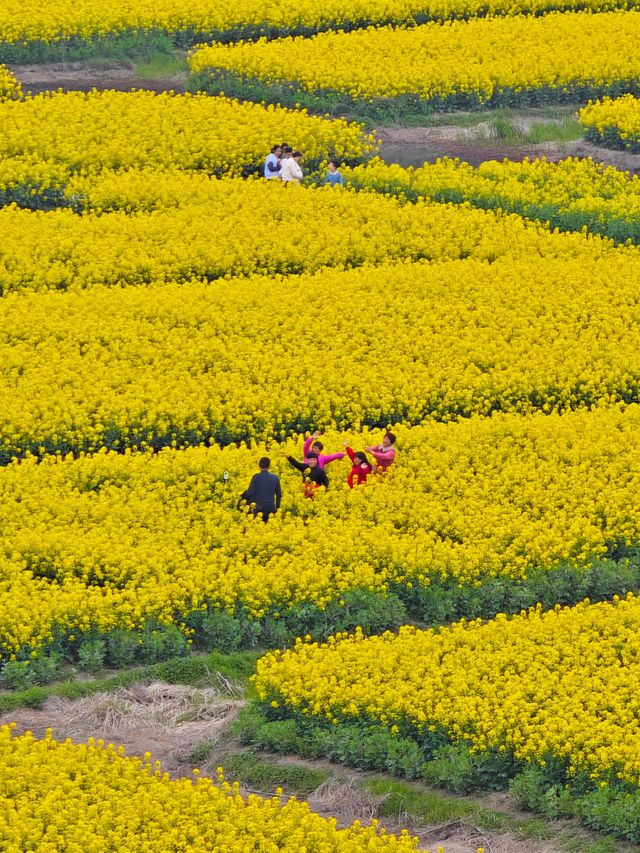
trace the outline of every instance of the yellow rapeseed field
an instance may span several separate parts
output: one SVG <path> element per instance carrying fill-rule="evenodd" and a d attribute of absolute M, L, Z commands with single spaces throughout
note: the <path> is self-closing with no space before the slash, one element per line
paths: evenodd
<path fill-rule="evenodd" d="M 640 151 L 640 99 L 628 94 L 616 99 L 604 98 L 600 101 L 590 103 L 579 111 L 580 120 L 586 130 L 587 137 L 597 142 L 614 147 L 625 148 L 634 152 Z"/>
<path fill-rule="evenodd" d="M 274 144 L 286 142 L 301 149 L 310 161 L 335 156 L 346 160 L 359 159 L 371 150 L 374 141 L 362 131 L 361 125 L 309 116 L 303 111 L 295 111 L 199 95 L 178 95 L 141 90 L 127 93 L 106 90 L 99 92 L 49 92 L 19 101 L 0 102 L 0 158 L 30 156 L 64 165 L 71 171 L 99 172 L 105 168 L 153 166 L 203 170 L 209 173 L 218 174 L 258 167 Z"/>
<path fill-rule="evenodd" d="M 38 41 L 54 45 L 66 39 L 90 39 L 135 30 L 141 33 L 159 31 L 176 35 L 179 39 L 188 41 L 196 34 L 230 39 L 240 32 L 282 33 L 392 21 L 398 23 L 427 20 L 431 18 L 455 18 L 487 14 L 543 13 L 549 9 L 585 7 L 585 3 L 574 0 L 517 0 L 491 0 L 487 3 L 477 0 L 372 0 L 350 0 L 346 2 L 307 0 L 294 6 L 288 6 L 274 1 L 244 0 L 235 3 L 203 0 L 117 0 L 107 5 L 96 0 L 62 0 L 45 8 L 36 0 L 3 0 L 0 24 L 0 42 L 19 43 Z M 587 7 L 594 11 L 612 6 L 605 0 L 588 0 Z"/>
<path fill-rule="evenodd" d="M 76 290 L 99 284 L 143 284 L 203 277 L 210 279 L 259 273 L 290 274 L 331 266 L 340 268 L 395 261 L 425 259 L 441 261 L 469 257 L 492 260 L 504 254 L 563 257 L 617 255 L 612 244 L 575 235 L 554 235 L 540 226 L 527 225 L 519 216 L 501 216 L 467 207 L 422 204 L 410 207 L 379 195 L 334 191 L 330 188 L 286 188 L 279 182 L 233 179 L 212 180 L 206 175 L 191 176 L 177 171 L 165 175 L 152 171 L 110 174 L 89 183 L 73 182 L 81 199 L 84 192 L 92 211 L 81 217 L 70 210 L 30 211 L 11 206 L 0 209 L 0 294 L 21 290 Z M 635 250 L 627 257 L 640 259 Z"/>
<path fill-rule="evenodd" d="M 405 831 L 399 836 L 388 835 L 375 822 L 365 829 L 359 822 L 338 831 L 334 819 L 324 819 L 311 812 L 307 804 L 292 798 L 283 803 L 278 795 L 266 800 L 256 795 L 240 796 L 238 785 L 225 782 L 221 768 L 217 782 L 197 774 L 192 777 L 172 781 L 146 753 L 142 759 L 124 757 L 121 749 L 90 739 L 87 745 L 54 741 L 50 732 L 40 741 L 29 734 L 14 737 L 9 726 L 0 727 L 0 841 L 4 853 L 38 849 L 39 853 L 113 853 L 164 853 L 170 850 L 205 850 L 209 853 L 246 853 L 247 849 L 296 853 L 309 849 L 332 853 L 402 853 L 416 849 L 416 842 Z"/>
<path fill-rule="evenodd" d="M 640 12 L 611 12 L 596 14 L 586 13 L 554 13 L 541 17 L 521 16 L 428 24 L 412 28 L 374 27 L 350 33 L 336 32 L 321 34 L 309 39 L 295 38 L 199 47 L 189 59 L 192 72 L 228 71 L 245 78 L 257 78 L 269 84 L 278 83 L 292 84 L 310 92 L 340 92 L 357 102 L 414 95 L 417 103 L 448 103 L 485 102 L 505 92 L 514 95 L 537 90 L 566 94 L 573 89 L 596 93 L 612 85 L 637 79 L 640 74 L 640 54 L 636 48 L 640 37 Z"/>
<path fill-rule="evenodd" d="M 260 696 L 307 714 L 339 720 L 364 717 L 390 728 L 405 720 L 419 733 L 441 726 L 454 741 L 466 741 L 476 750 L 511 750 L 518 759 L 546 761 L 551 755 L 568 759 L 573 770 L 590 770 L 593 780 L 612 775 L 637 785 L 640 781 L 639 738 L 640 701 L 637 688 L 640 671 L 640 599 L 629 595 L 627 599 L 590 606 L 587 602 L 573 608 L 560 608 L 544 613 L 538 609 L 510 620 L 501 615 L 485 624 L 464 621 L 436 631 L 419 631 L 412 627 L 401 628 L 399 634 L 370 637 L 342 635 L 323 644 L 297 642 L 293 650 L 271 653 L 260 660 L 254 681 Z"/>
<path fill-rule="evenodd" d="M 89 290 L 80 292 L 17 295 L 0 300 L 0 449 L 4 460 L 15 454 L 126 447 L 143 441 L 154 447 L 176 444 L 278 438 L 316 425 L 340 427 L 401 421 L 416 423 L 428 418 L 443 420 L 498 410 L 522 412 L 563 410 L 602 402 L 639 401 L 640 362 L 635 342 L 639 321 L 636 287 L 640 264 L 635 248 L 598 256 L 598 241 L 592 241 L 594 252 L 576 257 L 508 256 L 490 263 L 480 258 L 441 264 L 403 264 L 288 278 L 251 277 L 232 281 Z M 353 320 L 354 306 L 364 306 L 367 323 Z"/>
<path fill-rule="evenodd" d="M 500 208 L 539 218 L 551 217 L 577 229 L 585 225 L 601 233 L 612 233 L 617 222 L 621 235 L 637 232 L 636 224 L 640 219 L 640 177 L 593 161 L 589 158 L 568 158 L 557 163 L 541 159 L 517 161 L 485 161 L 476 168 L 463 161 L 445 158 L 417 169 L 408 169 L 376 159 L 366 165 L 342 170 L 348 182 L 360 190 L 370 190 L 407 199 L 423 198 L 436 201 L 467 201 L 484 208 Z"/>
<path fill-rule="evenodd" d="M 22 93 L 21 87 L 14 74 L 5 66 L 0 64 L 0 102 L 6 99 L 15 99 L 21 97 Z"/>
<path fill-rule="evenodd" d="M 390 582 L 428 584 L 431 578 L 478 584 L 489 578 L 523 579 L 533 569 L 550 569 L 564 562 L 579 570 L 611 552 L 621 553 L 640 539 L 637 505 L 640 488 L 639 407 L 608 409 L 562 415 L 500 416 L 410 428 L 397 424 L 399 458 L 389 473 L 351 491 L 347 487 L 348 461 L 335 461 L 327 467 L 331 487 L 312 502 L 304 497 L 300 477 L 285 461 L 285 452 L 300 457 L 302 442 L 292 440 L 281 446 L 167 449 L 157 454 L 103 452 L 77 459 L 48 457 L 39 463 L 33 458 L 0 469 L 0 653 L 5 657 L 22 650 L 38 652 L 58 632 L 141 628 L 147 619 L 178 623 L 205 607 L 243 608 L 255 618 L 302 601 L 323 605 L 352 588 L 384 590 Z M 235 505 L 265 451 L 282 478 L 284 495 L 281 512 L 267 524 L 244 517 Z M 330 431 L 323 439 L 328 450 L 341 450 L 345 436 L 358 449 L 380 438 L 380 430 Z M 130 362 L 143 370 L 142 360 Z"/>

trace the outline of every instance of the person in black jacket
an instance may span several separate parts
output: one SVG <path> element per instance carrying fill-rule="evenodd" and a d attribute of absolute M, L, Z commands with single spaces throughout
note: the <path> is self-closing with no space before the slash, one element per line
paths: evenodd
<path fill-rule="evenodd" d="M 241 495 L 240 502 L 244 501 L 249 504 L 253 505 L 253 511 L 254 515 L 261 513 L 264 522 L 268 521 L 269 517 L 279 509 L 282 495 L 279 477 L 269 471 L 270 461 L 269 457 L 262 457 L 259 461 L 259 472 L 254 474 L 246 491 Z"/>
<path fill-rule="evenodd" d="M 300 462 L 289 456 L 285 457 L 291 465 L 302 473 L 303 479 L 305 496 L 313 499 L 316 490 L 321 486 L 328 487 L 329 481 L 324 469 L 319 466 L 318 461 L 318 454 L 314 452 L 306 453 L 305 462 Z"/>

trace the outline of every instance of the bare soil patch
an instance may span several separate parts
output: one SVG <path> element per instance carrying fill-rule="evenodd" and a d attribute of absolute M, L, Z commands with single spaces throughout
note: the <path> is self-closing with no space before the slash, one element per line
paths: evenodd
<path fill-rule="evenodd" d="M 179 93 L 184 92 L 187 78 L 186 71 L 159 80 L 143 79 L 137 74 L 135 64 L 131 62 L 103 63 L 69 62 L 12 66 L 11 70 L 22 84 L 23 90 L 36 94 L 50 90 L 62 89 L 66 91 L 90 91 L 95 88 L 99 90 L 114 89 L 120 91 L 129 91 L 133 89 L 146 89 L 158 92 L 170 90 Z"/>
<path fill-rule="evenodd" d="M 597 146 L 582 139 L 568 142 L 546 142 L 538 144 L 519 144 L 515 142 L 506 142 L 490 137 L 491 124 L 488 120 L 469 127 L 450 124 L 422 127 L 380 127 L 375 132 L 381 141 L 380 157 L 389 163 L 396 163 L 405 167 L 418 167 L 425 163 L 432 163 L 441 157 L 459 158 L 476 167 L 485 161 L 509 159 L 515 161 L 544 157 L 553 162 L 569 157 L 588 158 L 633 173 L 640 173 L 640 155 Z M 510 120 L 526 134 L 534 122 L 531 116 L 524 115 Z M 537 119 L 535 123 L 552 123 L 551 120 Z"/>

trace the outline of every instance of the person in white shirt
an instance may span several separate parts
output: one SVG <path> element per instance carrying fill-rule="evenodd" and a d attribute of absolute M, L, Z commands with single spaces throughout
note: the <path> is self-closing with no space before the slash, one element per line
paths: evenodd
<path fill-rule="evenodd" d="M 281 157 L 282 151 L 280 145 L 274 145 L 266 159 L 264 166 L 263 174 L 266 179 L 280 179 L 281 167 Z"/>
<path fill-rule="evenodd" d="M 288 167 L 287 163 L 292 157 L 293 152 L 291 147 L 285 144 L 284 143 L 281 147 L 282 154 L 281 159 L 281 167 L 280 176 L 282 180 L 283 171 L 288 171 Z"/>
<path fill-rule="evenodd" d="M 300 164 L 301 156 L 301 152 L 295 150 L 290 156 L 283 160 L 282 164 L 281 177 L 284 184 L 300 184 L 303 178 L 303 172 Z"/>

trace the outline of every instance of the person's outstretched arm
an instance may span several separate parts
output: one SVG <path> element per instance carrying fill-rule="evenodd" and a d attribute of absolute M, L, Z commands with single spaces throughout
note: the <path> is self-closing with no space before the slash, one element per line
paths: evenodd
<path fill-rule="evenodd" d="M 303 472 L 307 469 L 308 465 L 303 462 L 299 462 L 292 457 L 287 455 L 287 461 L 295 468 L 299 471 Z"/>
<path fill-rule="evenodd" d="M 316 430 L 305 440 L 303 447 L 303 451 L 305 459 L 311 448 L 314 442 L 319 439 L 321 435 L 320 431 Z"/>
<path fill-rule="evenodd" d="M 321 467 L 333 461 L 339 460 L 344 458 L 345 454 L 344 452 L 338 452 L 331 454 L 323 454 L 319 456 L 319 462 L 321 463 Z"/>
<path fill-rule="evenodd" d="M 349 458 L 353 463 L 354 460 L 355 453 L 354 451 L 350 446 L 345 444 L 345 451 Z"/>
<path fill-rule="evenodd" d="M 395 449 L 391 447 L 388 451 L 375 450 L 371 450 L 372 455 L 374 456 L 376 460 L 379 464 L 384 463 L 390 464 L 394 461 L 395 457 Z"/>

